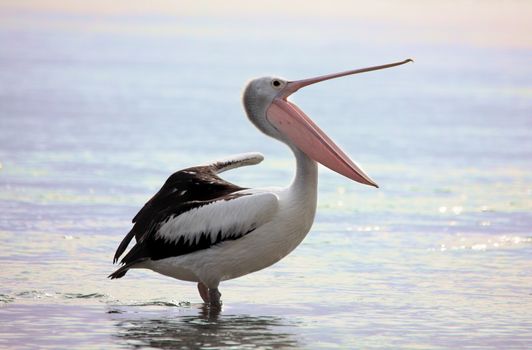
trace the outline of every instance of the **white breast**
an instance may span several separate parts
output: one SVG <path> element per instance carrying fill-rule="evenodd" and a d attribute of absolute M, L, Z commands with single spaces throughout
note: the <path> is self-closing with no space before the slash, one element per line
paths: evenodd
<path fill-rule="evenodd" d="M 216 246 L 186 255 L 148 262 L 145 266 L 158 272 L 178 279 L 192 281 L 200 281 L 204 283 L 210 288 L 216 288 L 220 281 L 236 278 L 267 267 L 279 261 L 299 245 L 311 228 L 316 208 L 315 194 L 309 193 L 301 193 L 295 194 L 289 189 L 255 189 L 253 193 L 275 194 L 279 199 L 278 209 L 270 219 L 248 235 L 233 241 L 226 241 Z"/>

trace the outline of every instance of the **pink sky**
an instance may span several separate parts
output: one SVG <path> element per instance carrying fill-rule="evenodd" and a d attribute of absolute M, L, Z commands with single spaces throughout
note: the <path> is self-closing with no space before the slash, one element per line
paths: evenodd
<path fill-rule="evenodd" d="M 276 1 L 261 2 L 238 0 L 215 1 L 125 0 L 106 1 L 100 0 L 85 1 L 81 0 L 5 0 L 0 3 L 0 28 L 22 28 L 49 27 L 57 29 L 88 31 L 124 31 L 133 33 L 177 35 L 194 32 L 216 35 L 241 35 L 239 26 L 209 28 L 204 25 L 210 19 L 232 19 L 236 21 L 257 20 L 262 25 L 250 28 L 245 35 L 253 35 L 254 30 L 260 33 L 271 31 L 273 36 L 282 34 L 275 25 L 280 22 L 284 24 L 284 30 L 293 20 L 295 33 L 302 28 L 296 28 L 303 19 L 308 25 L 300 35 L 337 35 L 363 37 L 370 31 L 372 41 L 444 44 L 450 43 L 481 47 L 532 48 L 532 1 L 416 1 L 347 1 L 343 0 L 329 1 Z M 120 17 L 156 15 L 174 16 L 177 21 L 145 21 L 141 23 L 117 21 Z M 337 22 L 348 22 L 367 30 L 349 31 Z M 320 30 L 312 30 L 312 21 L 320 21 Z M 324 34 L 323 25 L 332 24 Z M 178 19 L 191 19 L 185 24 Z M 45 16 L 49 14 L 66 16 Z"/>

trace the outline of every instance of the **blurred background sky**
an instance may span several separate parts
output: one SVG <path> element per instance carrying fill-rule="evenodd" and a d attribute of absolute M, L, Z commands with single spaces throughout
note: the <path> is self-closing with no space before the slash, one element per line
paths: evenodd
<path fill-rule="evenodd" d="M 495 0 L 481 1 L 373 1 L 282 1 L 254 2 L 229 0 L 222 3 L 213 1 L 99 1 L 64 1 L 42 0 L 29 1 L 4 0 L 1 5 L 3 29 L 44 28 L 62 29 L 87 33 L 109 32 L 136 35 L 158 35 L 178 36 L 185 33 L 196 35 L 245 37 L 252 36 L 259 40 L 307 40 L 335 36 L 389 45 L 394 42 L 401 45 L 420 44 L 435 46 L 448 44 L 481 47 L 503 47 L 509 49 L 527 49 L 532 45 L 530 40 L 532 4 L 528 1 L 499 1 Z"/>

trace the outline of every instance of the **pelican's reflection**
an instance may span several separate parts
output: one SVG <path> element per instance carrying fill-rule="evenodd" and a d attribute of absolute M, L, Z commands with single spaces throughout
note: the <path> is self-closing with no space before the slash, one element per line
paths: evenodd
<path fill-rule="evenodd" d="M 204 305 L 197 308 L 192 307 L 187 309 L 187 314 L 168 312 L 156 313 L 150 312 L 144 313 L 118 308 L 108 310 L 117 327 L 116 337 L 135 348 L 148 346 L 154 348 L 164 349 L 189 348 L 193 349 L 206 347 L 211 348 L 231 347 L 260 348 L 284 348 L 299 347 L 294 334 L 289 331 L 296 326 L 277 316 L 257 316 L 224 314 L 220 309 L 211 308 Z"/>

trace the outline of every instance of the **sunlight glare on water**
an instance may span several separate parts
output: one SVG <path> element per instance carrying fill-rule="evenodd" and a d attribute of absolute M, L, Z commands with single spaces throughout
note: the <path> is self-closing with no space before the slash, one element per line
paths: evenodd
<path fill-rule="evenodd" d="M 339 1 L 333 5 L 274 2 L 267 8 L 239 0 L 206 6 L 204 2 L 70 2 L 50 1 L 4 1 L 0 7 L 0 166 L 0 267 L 0 348 L 18 349 L 33 348 L 158 348 L 284 348 L 525 349 L 532 343 L 531 135 L 532 83 L 529 6 L 523 2 L 453 2 L 452 6 L 415 1 L 367 3 Z M 111 281 L 105 277 L 114 270 L 111 257 L 137 211 L 173 171 L 233 154 L 254 151 L 266 154 L 263 164 L 223 174 L 226 179 L 247 187 L 287 185 L 293 174 L 294 162 L 286 147 L 263 136 L 244 117 L 239 95 L 247 79 L 272 73 L 294 79 L 410 58 L 417 62 L 390 70 L 331 81 L 298 92 L 293 99 L 380 184 L 380 190 L 360 185 L 320 167 L 319 202 L 315 223 L 307 238 L 291 255 L 270 268 L 220 285 L 225 307 L 218 313 L 203 306 L 194 285 L 144 271 L 132 271 L 123 279 Z"/>

